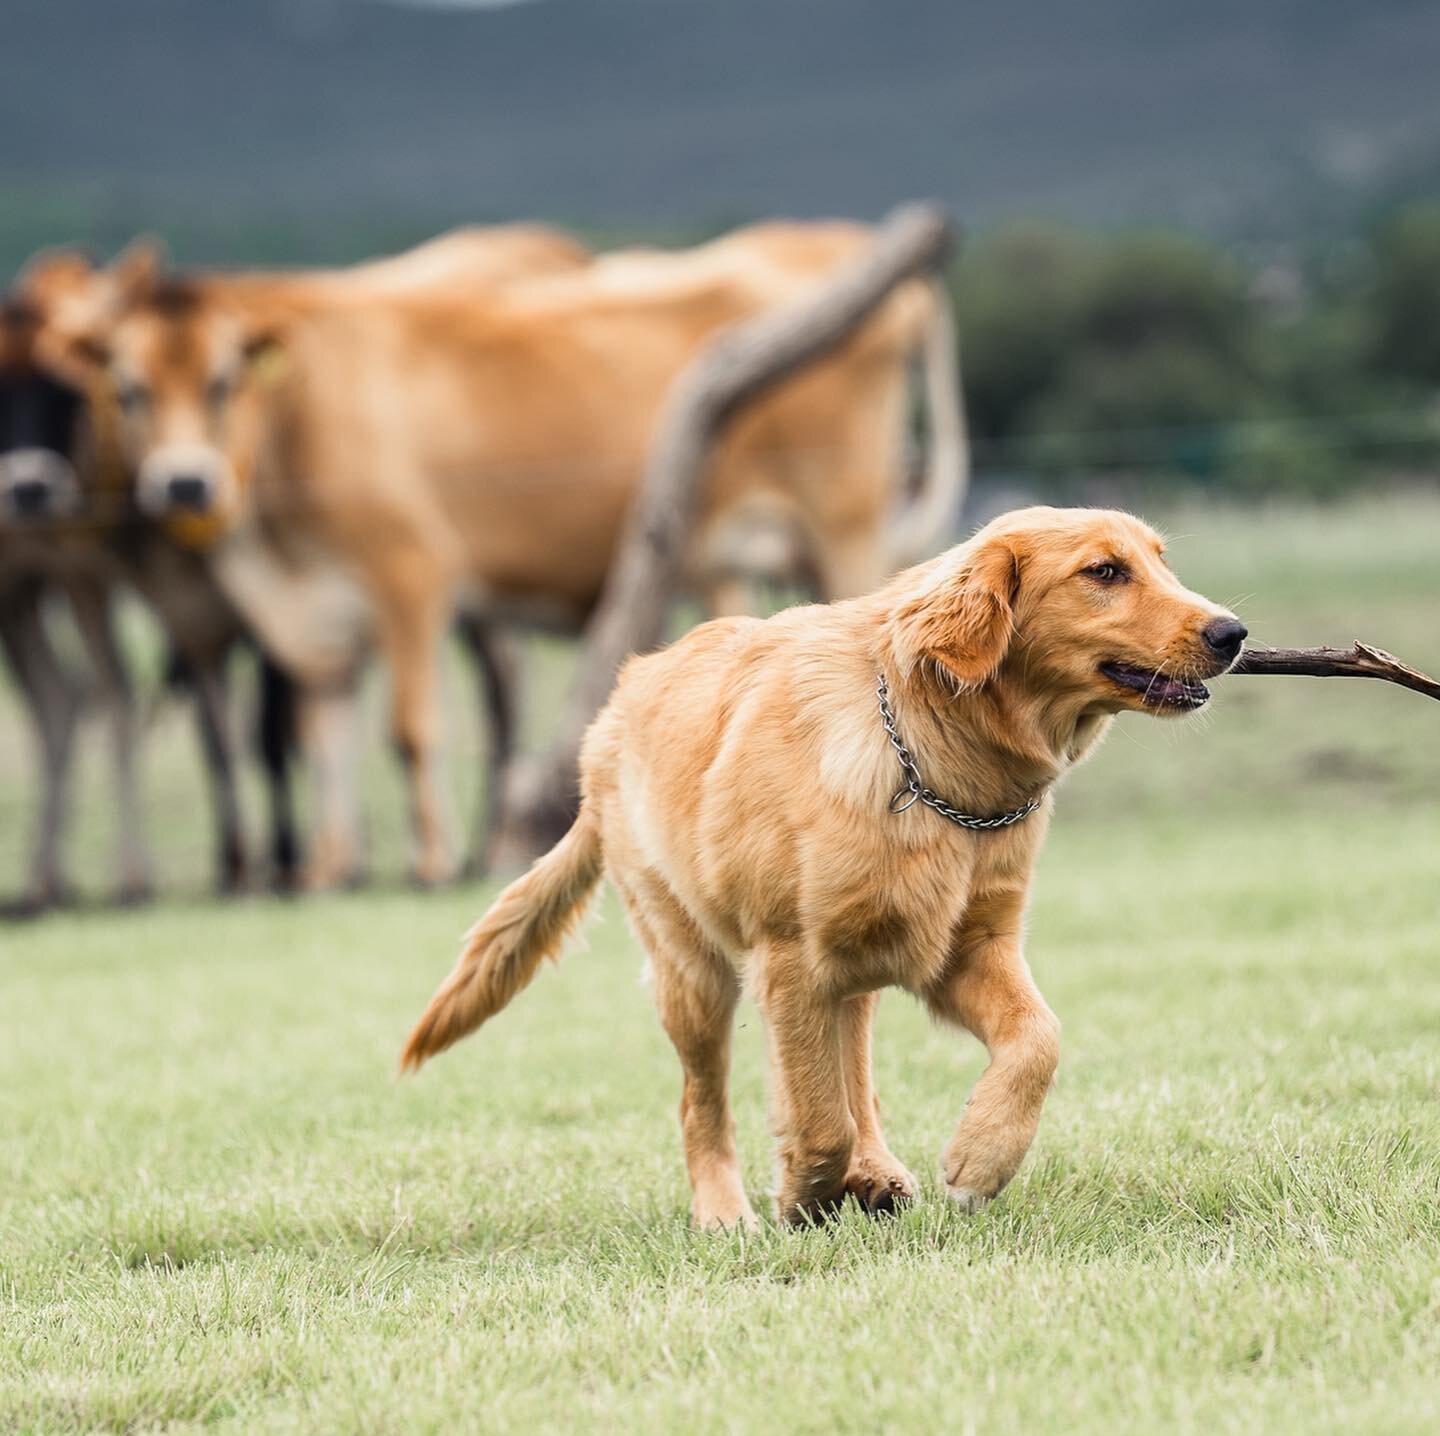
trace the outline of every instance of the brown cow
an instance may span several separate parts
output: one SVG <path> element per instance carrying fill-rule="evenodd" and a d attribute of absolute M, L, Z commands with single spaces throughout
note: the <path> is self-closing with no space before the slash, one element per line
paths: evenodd
<path fill-rule="evenodd" d="M 107 337 L 107 370 L 123 409 L 140 505 L 156 515 L 193 514 L 219 535 L 211 553 L 222 583 L 305 691 L 310 742 L 321 763 L 321 821 L 311 879 L 321 885 L 345 880 L 356 860 L 348 785 L 334 768 L 345 748 L 336 736 L 372 633 L 386 656 L 392 679 L 393 733 L 410 781 L 421 880 L 439 881 L 451 871 L 436 785 L 435 650 L 457 602 L 478 603 L 487 614 L 540 614 L 577 624 L 597 598 L 669 384 L 716 329 L 793 296 L 827 269 L 787 258 L 786 232 L 772 226 L 773 259 L 762 236 L 727 241 L 689 268 L 677 257 L 662 282 L 640 283 L 640 266 L 663 262 L 655 255 L 487 294 L 479 284 L 444 286 L 402 295 L 318 293 L 283 316 L 203 280 L 166 284 L 137 295 Z M 918 283 L 897 294 L 855 339 L 740 417 L 717 456 L 691 568 L 703 586 L 708 551 L 733 516 L 762 507 L 783 514 L 807 548 L 822 593 L 835 597 L 870 586 L 884 573 L 883 537 L 898 485 L 910 356 L 936 321 L 932 295 Z"/>
<path fill-rule="evenodd" d="M 782 482 L 747 484 L 745 493 L 717 503 L 691 564 L 691 584 L 704 593 L 710 613 L 754 612 L 758 604 L 748 590 L 755 580 L 806 582 L 822 597 L 838 598 L 870 591 L 886 574 L 932 555 L 954 529 L 968 479 L 969 449 L 960 389 L 957 342 L 943 281 L 936 280 L 928 297 L 915 284 L 907 292 L 914 332 L 900 341 L 922 351 L 930 445 L 918 492 L 900 507 L 902 443 L 882 426 L 870 431 L 874 449 L 855 451 L 842 471 L 829 467 L 839 446 L 832 440 L 807 456 L 784 440 L 785 472 Z M 756 223 L 689 250 L 629 249 L 601 255 L 584 272 L 533 283 L 526 292 L 533 298 L 603 292 L 620 296 L 682 295 L 704 282 L 769 287 L 773 304 L 786 302 L 864 252 L 873 241 L 873 230 L 851 221 Z M 828 497 L 842 489 L 851 522 L 826 522 L 816 503 L 816 489 Z M 821 474 L 814 490 L 801 483 L 798 466 L 813 458 Z M 893 304 L 892 319 L 906 311 Z"/>
<path fill-rule="evenodd" d="M 116 793 L 119 899 L 132 902 L 147 895 L 152 880 L 137 796 L 138 719 L 113 623 L 114 598 L 122 573 L 113 555 L 100 539 L 86 489 L 100 447 L 82 391 L 43 363 L 42 348 L 49 304 L 86 284 L 93 269 L 82 256 L 59 252 L 31 265 L 0 305 L 0 643 L 34 727 L 40 754 L 41 795 L 27 883 L 15 909 L 36 912 L 63 898 L 68 890 L 61 850 L 76 725 L 83 690 L 60 661 L 49 639 L 44 610 L 63 596 L 75 618 L 92 671 L 95 692 L 109 728 Z"/>
<path fill-rule="evenodd" d="M 5 309 L 6 361 L 0 384 L 0 426 L 5 429 L 0 475 L 9 521 L 0 544 L 0 632 L 41 741 L 45 790 L 24 909 L 42 909 L 65 892 L 60 847 L 76 705 L 74 690 L 50 649 L 40 608 L 49 589 L 67 596 L 87 648 L 110 729 L 117 784 L 121 899 L 134 900 L 149 891 L 150 873 L 138 793 L 138 717 L 110 615 L 121 583 L 134 583 L 153 604 L 170 640 L 174 670 L 184 674 L 193 693 L 216 813 L 221 889 L 241 886 L 245 867 L 231 742 L 224 700 L 225 659 L 244 629 L 200 556 L 178 549 L 128 511 L 128 493 L 118 481 L 113 429 L 83 391 L 83 379 L 51 363 L 49 325 L 57 312 L 68 316 L 103 314 L 111 292 L 150 271 L 155 256 L 144 247 L 128 251 L 106 271 L 74 252 L 49 251 L 27 264 Z M 285 771 L 283 707 L 287 701 L 275 671 L 265 674 L 262 736 L 275 819 L 273 850 L 280 880 L 294 867 L 296 852 Z M 15 342 L 18 316 L 29 321 L 23 355 Z"/>

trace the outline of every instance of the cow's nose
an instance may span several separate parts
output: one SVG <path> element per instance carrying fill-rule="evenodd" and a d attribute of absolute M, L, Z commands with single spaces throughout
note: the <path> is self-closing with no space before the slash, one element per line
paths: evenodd
<path fill-rule="evenodd" d="M 1212 620 L 1202 632 L 1208 646 L 1219 656 L 1229 661 L 1234 659 L 1239 653 L 1242 643 L 1248 634 L 1247 628 L 1236 618 L 1228 616 Z"/>
<path fill-rule="evenodd" d="M 168 501 L 172 507 L 197 511 L 203 511 L 209 506 L 210 496 L 210 483 L 205 477 L 194 475 L 179 475 L 169 479 L 166 489 Z"/>
<path fill-rule="evenodd" d="M 28 517 L 37 517 L 47 513 L 51 505 L 52 492 L 50 484 L 42 478 L 28 478 L 15 481 L 10 488 L 11 504 L 16 514 Z"/>

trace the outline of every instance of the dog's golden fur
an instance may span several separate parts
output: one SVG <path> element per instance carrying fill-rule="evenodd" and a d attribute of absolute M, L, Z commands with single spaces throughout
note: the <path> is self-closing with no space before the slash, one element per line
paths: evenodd
<path fill-rule="evenodd" d="M 915 1181 L 886 1146 L 871 1078 L 870 1031 L 879 989 L 897 985 L 921 998 L 936 1016 L 975 1033 L 992 1055 L 942 1159 L 947 1190 L 967 1208 L 993 1197 L 1014 1174 L 1031 1142 L 1058 1059 L 1059 1024 L 1036 988 L 1022 953 L 1023 915 L 1032 872 L 1050 817 L 1052 784 L 1094 747 L 1120 710 L 1180 711 L 1204 700 L 1196 681 L 1227 668 L 1245 632 L 1227 612 L 1183 587 L 1165 563 L 1160 538 L 1139 520 L 1115 512 L 1034 508 L 1002 516 L 964 544 L 858 600 L 705 624 L 664 652 L 630 662 L 584 743 L 582 810 L 567 837 L 503 894 L 470 935 L 459 963 L 414 1029 L 400 1060 L 414 1068 L 501 1009 L 557 949 L 602 871 L 612 878 L 652 964 L 659 1013 L 685 1068 L 681 1118 L 697 1222 L 715 1227 L 755 1221 L 740 1180 L 727 1089 L 731 1019 L 743 983 L 751 987 L 766 1021 L 782 1217 L 807 1217 L 851 1193 L 874 1211 L 914 1194 Z M 1002 831 L 964 831 L 924 805 L 890 811 L 902 774 L 877 712 L 877 673 L 887 676 L 898 726 L 932 789 L 971 814 L 1003 812 L 1044 793 L 1035 815 Z M 1123 664 L 1123 681 L 1101 669 Z"/>

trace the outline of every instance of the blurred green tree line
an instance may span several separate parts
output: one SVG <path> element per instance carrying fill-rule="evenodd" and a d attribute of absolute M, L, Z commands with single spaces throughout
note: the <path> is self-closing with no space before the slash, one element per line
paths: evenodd
<path fill-rule="evenodd" d="M 1366 481 L 1440 475 L 1440 202 L 1410 202 L 1390 207 L 1364 231 L 1331 229 L 1308 250 L 1293 243 L 1243 246 L 1174 231 L 1099 233 L 1031 222 L 986 230 L 969 239 L 950 275 L 960 322 L 963 369 L 978 472 L 1066 496 L 1100 480 L 1209 485 L 1237 492 L 1330 494 Z M 457 222 L 454 215 L 365 212 L 270 215 L 238 210 L 160 226 L 179 263 L 268 264 L 344 263 L 403 248 Z M 83 237 L 102 254 L 113 252 L 139 229 L 132 207 L 98 208 L 83 194 L 58 207 L 16 191 L 0 221 L 0 257 L 9 272 L 47 239 Z M 598 249 L 637 242 L 694 243 L 746 220 L 734 214 L 667 235 L 575 226 Z"/>
<path fill-rule="evenodd" d="M 1098 477 L 1212 485 L 1236 491 L 1331 493 L 1364 481 L 1435 474 L 1440 468 L 1440 204 L 1415 204 L 1396 211 L 1362 238 L 1330 246 L 1307 259 L 1286 251 L 1240 251 L 1176 233 L 1093 234 L 1034 224 L 996 229 L 969 242 L 951 274 L 960 319 L 963 368 L 978 471 L 992 475 L 1015 474 L 1060 491 Z"/>

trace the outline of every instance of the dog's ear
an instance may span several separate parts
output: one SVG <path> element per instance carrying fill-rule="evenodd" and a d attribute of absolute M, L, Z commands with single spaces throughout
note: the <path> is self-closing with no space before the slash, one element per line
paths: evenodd
<path fill-rule="evenodd" d="M 909 671 L 928 661 L 944 668 L 960 686 L 975 687 L 989 679 L 1002 663 L 1013 633 L 1020 576 L 1020 556 L 1015 546 L 1003 536 L 982 537 L 936 562 L 916 590 L 905 596 L 894 614 L 893 627 L 897 655 L 903 670 Z"/>

